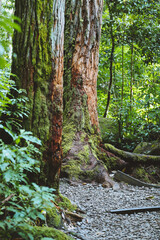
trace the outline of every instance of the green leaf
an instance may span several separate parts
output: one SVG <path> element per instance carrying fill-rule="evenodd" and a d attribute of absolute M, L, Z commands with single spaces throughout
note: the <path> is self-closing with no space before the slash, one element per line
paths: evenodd
<path fill-rule="evenodd" d="M 23 185 L 19 187 L 20 192 L 24 193 L 22 194 L 26 194 L 30 196 L 35 192 L 30 188 L 29 184 L 28 186 L 26 185 L 27 186 Z"/>
<path fill-rule="evenodd" d="M 45 221 L 45 217 L 42 213 L 38 212 L 37 215 L 39 219 L 40 217 L 40 219 Z"/>
<path fill-rule="evenodd" d="M 34 206 L 36 207 L 40 207 L 42 205 L 43 201 L 39 195 L 38 195 L 34 197 L 30 200 L 32 201 Z"/>
<path fill-rule="evenodd" d="M 30 212 L 29 215 L 29 217 L 34 220 L 38 219 L 37 218 L 37 213 L 33 211 L 34 212 Z"/>
<path fill-rule="evenodd" d="M 42 238 L 40 239 L 42 240 L 56 240 L 54 238 L 46 237 Z"/>
<path fill-rule="evenodd" d="M 14 139 L 15 136 L 14 133 L 7 128 L 1 124 L 0 125 L 0 129 L 2 129 L 7 133 Z"/>
<path fill-rule="evenodd" d="M 37 192 L 41 192 L 42 191 L 40 187 L 40 185 L 39 187 L 36 183 L 32 183 L 32 184 Z"/>
<path fill-rule="evenodd" d="M 5 229 L 5 223 L 4 222 L 0 222 L 0 229 L 1 227 L 4 231 Z"/>
<path fill-rule="evenodd" d="M 15 177 L 15 173 L 13 171 L 9 170 L 5 172 L 4 171 L 3 176 L 4 178 L 7 183 L 10 182 L 13 177 Z"/>
<path fill-rule="evenodd" d="M 8 149 L 4 149 L 3 151 L 2 149 L 2 158 L 5 159 L 5 158 L 9 160 L 13 163 L 15 163 L 15 159 L 13 159 L 17 156 L 16 155 L 12 150 Z"/>
<path fill-rule="evenodd" d="M 2 163 L 4 164 L 0 164 L 0 168 L 3 173 L 7 168 L 9 165 L 9 163 Z"/>
<path fill-rule="evenodd" d="M 27 233 L 28 236 L 30 240 L 34 240 L 34 238 L 32 234 L 31 233 Z"/>
<path fill-rule="evenodd" d="M 20 130 L 20 137 L 26 140 L 27 141 L 31 141 L 29 142 L 35 143 L 39 145 L 41 145 L 41 141 L 37 138 L 32 135 L 32 132 L 28 132 L 24 130 Z"/>

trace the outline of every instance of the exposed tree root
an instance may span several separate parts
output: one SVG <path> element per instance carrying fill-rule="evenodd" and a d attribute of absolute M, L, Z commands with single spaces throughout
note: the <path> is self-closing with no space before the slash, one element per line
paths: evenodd
<path fill-rule="evenodd" d="M 62 177 L 66 177 L 71 179 L 72 180 L 79 180 L 88 182 L 92 182 L 94 181 L 100 183 L 106 183 L 108 187 L 113 187 L 115 183 L 109 176 L 107 170 L 106 164 L 97 156 L 98 148 L 98 143 L 94 142 L 93 138 L 88 139 L 88 135 L 82 142 L 82 134 L 78 133 L 74 135 L 74 139 L 71 147 L 70 149 L 67 153 L 63 160 L 62 169 L 61 173 Z"/>
<path fill-rule="evenodd" d="M 125 151 L 119 149 L 114 147 L 113 145 L 109 144 L 105 144 L 104 146 L 107 151 L 114 154 L 115 155 L 119 158 L 124 160 L 125 162 L 130 163 L 137 163 L 142 164 L 147 163 L 152 164 L 156 164 L 156 165 L 160 164 L 160 156 L 156 156 L 140 154 L 133 153 Z"/>
<path fill-rule="evenodd" d="M 130 175 L 124 173 L 120 171 L 117 171 L 115 175 L 114 174 L 114 179 L 118 180 L 119 181 L 123 181 L 131 185 L 138 186 L 143 187 L 141 186 L 147 187 L 151 187 L 160 188 L 160 185 L 151 184 L 143 182 L 131 176 L 128 176 Z"/>

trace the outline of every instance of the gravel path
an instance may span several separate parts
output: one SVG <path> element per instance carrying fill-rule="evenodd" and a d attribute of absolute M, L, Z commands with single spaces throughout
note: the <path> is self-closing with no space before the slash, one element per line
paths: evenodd
<path fill-rule="evenodd" d="M 112 209 L 126 208 L 139 207 L 152 206 L 156 206 L 160 205 L 160 189 L 139 187 L 135 187 L 127 185 L 121 185 L 121 188 L 117 190 L 114 190 L 110 188 L 104 188 L 100 185 L 96 184 L 88 184 L 84 185 L 75 183 L 69 184 L 62 179 L 60 186 L 60 192 L 67 197 L 82 210 L 86 212 L 85 217 L 82 222 L 77 222 L 77 224 L 73 229 L 73 226 L 71 230 L 80 236 L 74 239 L 93 240 L 134 240 L 132 239 L 141 240 L 160 240 L 160 212 L 152 212 L 128 214 L 123 215 L 121 214 L 113 214 L 106 212 Z"/>

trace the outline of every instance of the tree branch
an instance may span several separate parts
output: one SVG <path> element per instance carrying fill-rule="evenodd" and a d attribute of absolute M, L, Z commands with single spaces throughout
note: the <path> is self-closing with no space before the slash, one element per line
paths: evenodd
<path fill-rule="evenodd" d="M 12 194 L 9 196 L 0 203 L 4 204 L 10 200 L 14 195 L 15 197 L 15 194 Z"/>

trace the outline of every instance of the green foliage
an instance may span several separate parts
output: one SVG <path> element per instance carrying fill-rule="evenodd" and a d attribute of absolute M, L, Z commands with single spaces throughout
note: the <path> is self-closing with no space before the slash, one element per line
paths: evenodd
<path fill-rule="evenodd" d="M 15 16 L 12 14 L 13 10 L 13 5 L 12 1 L 3 1 L 0 11 L 0 69 L 2 69 L 6 67 L 9 62 L 10 64 L 11 55 L 11 51 L 12 47 L 11 46 L 13 31 L 14 29 L 20 32 L 21 30 L 19 23 L 20 23 L 20 19 Z"/>
<path fill-rule="evenodd" d="M 24 117 L 28 117 L 29 112 L 25 105 L 28 100 L 24 95 L 25 94 L 25 90 L 19 89 L 21 90 L 16 89 L 15 85 L 13 81 L 8 79 L 9 77 L 9 73 L 5 72 L 0 72 L 0 77 L 1 81 L 0 86 L 1 90 L 0 97 L 1 95 L 0 108 L 0 115 L 1 119 L 0 123 L 3 124 L 3 128 L 8 128 L 8 131 L 13 129 L 18 131 L 18 130 L 21 126 Z"/>
<path fill-rule="evenodd" d="M 20 121 L 17 121 L 27 115 L 26 110 L 23 104 L 25 104 L 25 99 L 21 96 L 14 99 L 10 92 L 13 88 L 17 93 L 22 94 L 21 90 L 16 90 L 12 80 L 10 81 L 1 77 L 0 86 L 1 97 L 0 100 L 0 128 L 1 132 L 0 139 L 0 180 L 1 184 L 0 193 L 0 239 L 8 239 L 15 234 L 17 234 L 25 239 L 34 239 L 31 233 L 23 234 L 23 228 L 30 228 L 30 225 L 35 225 L 38 220 L 45 223 L 45 216 L 43 213 L 48 207 L 53 207 L 54 195 L 53 193 L 54 189 L 42 186 L 41 187 L 34 183 L 29 183 L 29 178 L 30 174 L 39 173 L 40 171 L 40 162 L 41 154 L 38 148 L 41 144 L 40 140 L 33 136 L 31 132 L 27 132 L 23 129 L 21 129 Z M 7 144 L 9 137 L 13 140 Z"/>
<path fill-rule="evenodd" d="M 66 197 L 60 194 L 59 195 L 56 199 L 56 203 L 63 209 L 71 211 L 75 211 L 77 208 L 77 206 L 71 203 L 71 201 Z"/>
<path fill-rule="evenodd" d="M 159 1 L 136 1 L 128 0 L 124 1 L 120 0 L 116 1 L 112 1 L 106 0 L 104 7 L 100 53 L 100 57 L 98 83 L 98 112 L 100 117 L 102 117 L 106 108 L 108 88 L 110 79 L 110 53 L 112 48 L 111 37 L 111 28 L 112 28 L 115 46 L 114 57 L 114 62 L 112 71 L 113 77 L 109 110 L 107 117 L 115 119 L 119 122 L 119 134 L 120 138 L 119 147 L 132 150 L 138 142 L 145 141 L 156 140 L 160 134 L 160 80 L 159 76 L 160 66 L 160 50 L 158 42 L 159 42 L 159 22 L 160 6 Z M 112 14 L 112 19 L 110 19 L 109 10 Z"/>

